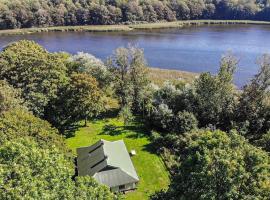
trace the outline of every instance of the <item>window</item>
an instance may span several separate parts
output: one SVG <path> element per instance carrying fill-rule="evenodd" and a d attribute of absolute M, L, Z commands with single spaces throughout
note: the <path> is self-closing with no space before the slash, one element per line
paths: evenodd
<path fill-rule="evenodd" d="M 119 188 L 119 190 L 124 190 L 125 189 L 125 185 L 120 185 Z"/>

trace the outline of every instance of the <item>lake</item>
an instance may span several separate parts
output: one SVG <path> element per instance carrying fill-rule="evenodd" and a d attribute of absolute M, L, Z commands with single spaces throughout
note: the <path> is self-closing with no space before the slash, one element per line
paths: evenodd
<path fill-rule="evenodd" d="M 147 61 L 150 66 L 169 69 L 176 69 L 194 72 L 202 72 L 209 71 L 215 74 L 219 67 L 219 62 L 222 55 L 228 51 L 232 51 L 239 59 L 239 66 L 236 73 L 235 82 L 240 87 L 248 81 L 258 70 L 256 63 L 257 58 L 264 53 L 269 53 L 270 47 L 270 26 L 264 25 L 212 25 L 208 26 L 192 26 L 179 29 L 164 29 L 126 32 L 106 32 L 100 33 L 78 32 L 61 32 L 39 33 L 27 35 L 0 36 L 0 49 L 11 42 L 23 39 L 33 40 L 44 46 L 51 52 L 64 51 L 74 54 L 75 53 L 81 51 L 90 53 L 104 60 L 118 47 L 122 46 L 126 46 L 130 43 L 144 49 Z"/>

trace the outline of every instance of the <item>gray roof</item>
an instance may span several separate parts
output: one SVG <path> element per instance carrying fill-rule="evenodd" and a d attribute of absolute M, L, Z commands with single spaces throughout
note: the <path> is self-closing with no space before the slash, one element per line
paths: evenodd
<path fill-rule="evenodd" d="M 84 176 L 88 175 L 93 176 L 96 180 L 102 184 L 112 187 L 122 185 L 129 183 L 139 182 L 138 176 L 133 165 L 130 157 L 123 140 L 111 142 L 105 140 L 101 140 L 91 146 L 79 148 L 77 150 L 77 164 L 78 172 L 79 176 Z"/>

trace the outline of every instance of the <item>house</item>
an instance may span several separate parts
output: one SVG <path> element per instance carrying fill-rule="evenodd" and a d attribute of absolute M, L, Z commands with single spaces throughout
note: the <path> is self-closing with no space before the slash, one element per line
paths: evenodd
<path fill-rule="evenodd" d="M 110 188 L 112 192 L 121 192 L 136 189 L 136 186 L 139 181 L 139 179 L 132 162 L 126 147 L 124 141 L 122 140 L 111 142 L 105 140 L 101 140 L 91 146 L 79 148 L 77 150 L 77 168 L 79 176 L 92 176 L 101 184 L 107 185 Z"/>

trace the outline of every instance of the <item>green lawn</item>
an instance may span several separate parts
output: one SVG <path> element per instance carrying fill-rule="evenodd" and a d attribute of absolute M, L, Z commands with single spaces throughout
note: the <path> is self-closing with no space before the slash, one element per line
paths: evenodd
<path fill-rule="evenodd" d="M 110 119 L 98 120 L 88 124 L 88 127 L 81 128 L 76 132 L 75 136 L 66 140 L 67 144 L 73 151 L 75 153 L 76 148 L 93 144 L 100 139 L 104 139 L 110 141 L 118 140 L 123 139 L 129 151 L 134 148 L 138 154 L 132 158 L 133 163 L 138 174 L 140 178 L 140 181 L 137 190 L 126 195 L 127 199 L 134 200 L 143 200 L 148 199 L 149 195 L 158 190 L 164 189 L 168 186 L 169 180 L 169 176 L 167 171 L 160 157 L 151 151 L 151 147 L 149 139 L 145 135 L 145 130 L 135 125 L 127 127 L 124 127 L 122 122 L 115 118 Z"/>

